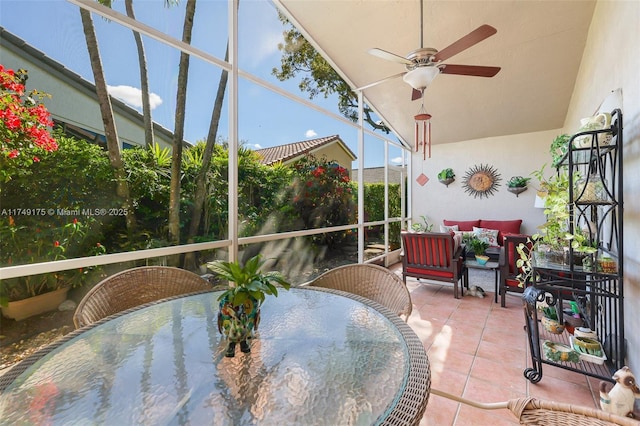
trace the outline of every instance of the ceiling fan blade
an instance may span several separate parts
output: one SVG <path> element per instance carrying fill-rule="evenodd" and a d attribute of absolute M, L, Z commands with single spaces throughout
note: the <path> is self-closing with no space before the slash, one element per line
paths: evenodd
<path fill-rule="evenodd" d="M 404 64 L 411 65 L 413 62 L 403 57 L 381 49 L 373 48 L 368 51 L 369 54 L 379 57 L 383 59 Z"/>
<path fill-rule="evenodd" d="M 451 74 L 472 76 L 487 77 L 492 77 L 496 75 L 501 69 L 500 67 L 482 66 L 464 65 L 458 65 L 446 64 L 443 66 L 439 66 L 442 74 Z"/>
<path fill-rule="evenodd" d="M 412 95 L 411 100 L 414 101 L 419 99 L 422 98 L 423 94 L 423 92 L 417 89 L 412 89 Z"/>
<path fill-rule="evenodd" d="M 396 74 L 368 84 L 367 85 L 356 88 L 355 91 L 361 91 L 366 89 L 377 85 L 397 78 L 402 76 L 407 73 L 406 72 L 403 72 Z"/>
<path fill-rule="evenodd" d="M 443 61 L 467 49 L 493 35 L 498 31 L 494 27 L 485 24 L 443 49 L 434 55 L 433 60 L 435 62 Z"/>

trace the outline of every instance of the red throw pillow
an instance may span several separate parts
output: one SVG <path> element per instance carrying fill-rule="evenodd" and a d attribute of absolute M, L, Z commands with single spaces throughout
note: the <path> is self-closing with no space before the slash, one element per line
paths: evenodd
<path fill-rule="evenodd" d="M 459 229 L 459 231 L 473 231 L 473 227 L 480 227 L 480 220 L 468 221 L 459 221 L 447 220 L 443 220 L 443 224 L 446 226 L 451 226 L 458 225 Z"/>

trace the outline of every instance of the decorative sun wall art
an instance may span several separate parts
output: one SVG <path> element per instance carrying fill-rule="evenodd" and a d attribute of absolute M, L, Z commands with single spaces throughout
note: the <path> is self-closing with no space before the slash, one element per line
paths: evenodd
<path fill-rule="evenodd" d="M 476 198 L 488 197 L 496 192 L 501 180 L 501 175 L 492 166 L 482 164 L 471 167 L 466 173 L 463 179 L 462 184 L 465 189 L 465 191 Z"/>

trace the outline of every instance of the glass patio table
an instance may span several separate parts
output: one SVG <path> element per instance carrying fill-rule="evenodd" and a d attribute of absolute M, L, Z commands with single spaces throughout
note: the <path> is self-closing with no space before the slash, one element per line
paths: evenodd
<path fill-rule="evenodd" d="M 214 424 L 218 425 L 269 424 L 341 425 L 356 424 L 418 424 L 426 407 L 430 388 L 429 362 L 421 341 L 399 317 L 377 303 L 348 293 L 316 288 L 293 288 L 268 299 L 261 309 L 261 321 L 249 354 L 237 352 L 234 358 L 224 357 L 226 342 L 217 330 L 218 292 L 209 292 L 157 302 L 117 315 L 76 331 L 17 365 L 0 379 L 0 424 Z"/>

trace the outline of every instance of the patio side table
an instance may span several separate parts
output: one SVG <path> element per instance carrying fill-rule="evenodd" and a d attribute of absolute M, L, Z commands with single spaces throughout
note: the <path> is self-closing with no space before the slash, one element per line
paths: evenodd
<path fill-rule="evenodd" d="M 472 269 L 477 269 L 494 270 L 495 277 L 494 280 L 494 303 L 498 303 L 498 281 L 499 263 L 497 262 L 489 261 L 483 265 L 479 264 L 475 259 L 473 260 L 470 259 L 465 261 L 465 267 Z"/>

